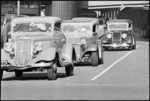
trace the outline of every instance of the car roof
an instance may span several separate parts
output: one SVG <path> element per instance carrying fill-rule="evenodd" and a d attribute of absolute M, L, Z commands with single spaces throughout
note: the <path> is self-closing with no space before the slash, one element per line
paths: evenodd
<path fill-rule="evenodd" d="M 87 19 L 81 18 L 83 19 L 75 19 L 69 20 L 65 20 L 61 23 L 85 23 L 94 24 L 98 24 L 98 22 L 99 24 L 98 19 Z"/>
<path fill-rule="evenodd" d="M 12 20 L 12 23 L 16 23 L 25 22 L 34 22 L 38 21 L 45 22 L 54 23 L 58 21 L 62 21 L 60 18 L 51 16 L 33 16 L 31 17 L 27 17 L 29 18 L 24 17 L 16 18 Z"/>
<path fill-rule="evenodd" d="M 97 18 L 87 17 L 76 17 L 74 18 L 71 19 L 77 21 L 88 20 L 99 20 Z"/>
<path fill-rule="evenodd" d="M 109 23 L 114 22 L 112 23 L 123 22 L 132 23 L 132 20 L 126 19 L 116 19 L 114 20 L 110 20 L 106 22 Z"/>

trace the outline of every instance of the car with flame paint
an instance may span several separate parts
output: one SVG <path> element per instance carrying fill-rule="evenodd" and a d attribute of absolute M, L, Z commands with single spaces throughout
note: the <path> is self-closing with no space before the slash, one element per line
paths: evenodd
<path fill-rule="evenodd" d="M 1 79 L 3 75 L 3 71 L 11 72 L 15 72 L 16 77 L 21 77 L 23 74 L 23 72 L 30 71 L 42 71 L 47 70 L 47 76 L 49 80 L 53 80 L 57 79 L 57 67 L 64 67 L 66 72 L 66 75 L 69 76 L 73 75 L 74 66 L 73 61 L 73 50 L 69 43 L 67 45 L 65 36 L 59 31 L 61 31 L 60 26 L 62 21 L 60 18 L 56 17 L 49 17 L 51 16 L 43 17 L 38 16 L 36 17 L 20 18 L 16 18 L 12 20 L 11 25 L 11 38 L 10 42 L 5 43 L 3 49 L 1 49 Z"/>
<path fill-rule="evenodd" d="M 106 26 L 105 34 L 99 38 L 102 40 L 102 45 L 105 50 L 110 49 L 117 49 L 121 48 L 122 49 L 126 48 L 131 50 L 136 49 L 136 40 L 135 35 L 133 29 L 133 22 L 131 20 L 125 19 L 114 19 L 116 20 L 111 20 L 107 21 Z"/>
<path fill-rule="evenodd" d="M 74 62 L 77 63 L 91 62 L 93 66 L 96 66 L 100 64 L 103 64 L 103 51 L 101 43 L 101 40 L 98 40 L 98 28 L 99 22 L 98 24 L 98 19 L 91 18 L 83 19 L 82 18 L 80 19 L 64 20 L 61 24 L 61 28 L 62 32 L 66 37 L 66 41 L 67 43 L 71 43 L 73 45 L 75 52 L 75 57 Z"/>

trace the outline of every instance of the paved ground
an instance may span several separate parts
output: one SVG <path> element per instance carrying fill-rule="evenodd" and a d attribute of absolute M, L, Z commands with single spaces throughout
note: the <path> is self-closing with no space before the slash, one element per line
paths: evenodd
<path fill-rule="evenodd" d="M 32 73 L 30 72 L 24 73 L 23 77 L 21 78 L 16 78 L 13 73 L 7 73 L 9 72 L 4 73 L 3 79 L 1 83 L 1 99 L 4 100 L 148 100 L 149 98 L 149 42 L 144 40 L 145 41 L 141 40 L 142 41 L 137 41 L 137 49 L 132 51 L 108 51 L 104 52 L 104 64 L 96 67 L 88 66 L 75 66 L 74 75 L 75 76 L 67 77 L 65 75 L 65 70 L 61 68 L 58 69 L 58 79 L 54 81 L 49 81 L 47 80 L 46 71 L 44 72 L 36 72 Z"/>

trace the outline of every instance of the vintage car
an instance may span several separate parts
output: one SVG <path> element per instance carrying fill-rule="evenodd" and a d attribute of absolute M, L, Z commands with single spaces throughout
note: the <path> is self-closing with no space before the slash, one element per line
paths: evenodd
<path fill-rule="evenodd" d="M 102 41 L 98 40 L 98 32 L 97 34 L 98 28 L 98 19 L 97 19 L 91 18 L 93 19 L 80 19 L 64 20 L 61 25 L 61 29 L 63 34 L 67 37 L 66 38 L 67 43 L 71 43 L 73 46 L 75 53 L 76 58 L 74 60 L 75 63 L 78 63 L 91 62 L 93 66 L 97 66 L 98 64 L 102 64 L 103 62 L 103 51 L 102 47 L 101 42 Z"/>
<path fill-rule="evenodd" d="M 111 20 L 107 21 L 106 26 L 105 34 L 99 38 L 102 40 L 102 45 L 105 50 L 110 49 L 110 48 L 113 49 L 117 49 L 122 48 L 120 49 L 126 48 L 132 50 L 132 49 L 136 49 L 136 40 L 135 36 L 133 32 L 133 24 L 131 20 L 123 19 L 114 19 L 116 20 Z"/>
<path fill-rule="evenodd" d="M 47 76 L 49 80 L 55 80 L 57 77 L 57 66 L 61 67 L 65 67 L 67 77 L 73 75 L 74 66 L 73 61 L 73 49 L 71 45 L 66 43 L 66 41 L 65 37 L 60 31 L 60 25 L 62 21 L 60 18 L 56 17 L 49 17 L 51 16 L 43 17 L 38 16 L 36 17 L 26 17 L 16 18 L 12 20 L 11 25 L 11 38 L 10 42 L 5 43 L 3 49 L 1 49 L 1 78 L 2 78 L 4 70 L 8 72 L 14 71 L 16 76 L 17 77 L 21 77 L 23 73 L 23 72 L 30 71 L 40 71 L 47 70 Z"/>
<path fill-rule="evenodd" d="M 3 48 L 4 43 L 9 41 L 10 37 L 11 36 L 7 34 L 10 32 L 11 23 L 12 19 L 20 17 L 30 17 L 26 15 L 21 15 L 9 14 L 5 14 L 4 18 L 3 16 L 3 21 L 1 23 L 1 48 Z"/>

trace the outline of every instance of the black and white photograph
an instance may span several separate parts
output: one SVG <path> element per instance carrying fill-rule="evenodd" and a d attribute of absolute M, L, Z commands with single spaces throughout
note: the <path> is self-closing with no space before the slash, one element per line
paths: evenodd
<path fill-rule="evenodd" d="M 149 100 L 149 24 L 149 0 L 124 1 L 102 0 L 91 1 L 87 0 L 81 1 L 69 0 L 65 1 L 37 0 L 38 1 L 30 0 L 16 0 L 12 1 L 8 0 L 2 0 L 1 3 L 1 66 L 0 71 L 1 91 L 0 100 L 76 100 Z"/>

